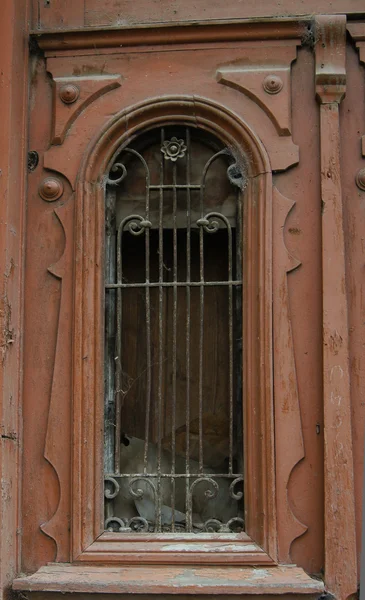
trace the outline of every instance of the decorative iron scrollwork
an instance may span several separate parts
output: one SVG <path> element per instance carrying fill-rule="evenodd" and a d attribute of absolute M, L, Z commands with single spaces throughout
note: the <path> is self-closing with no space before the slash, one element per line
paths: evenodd
<path fill-rule="evenodd" d="M 105 486 L 104 491 L 104 495 L 106 499 L 111 500 L 115 498 L 118 494 L 120 490 L 120 488 L 119 484 L 116 480 L 116 479 L 110 476 L 106 476 L 104 480 L 104 484 Z M 107 486 L 111 486 L 112 490 L 111 488 Z"/>
<path fill-rule="evenodd" d="M 242 457 L 237 456 L 235 431 L 243 428 L 235 410 L 235 369 L 241 362 L 234 334 L 241 327 L 241 255 L 237 242 L 241 234 L 241 199 L 236 188 L 244 189 L 248 179 L 245 158 L 203 131 L 201 137 L 192 127 L 173 127 L 143 134 L 133 145 L 120 148 L 115 155 L 104 182 L 113 213 L 106 224 L 106 241 L 109 245 L 106 291 L 108 299 L 108 356 L 111 366 L 109 399 L 116 403 L 113 415 L 114 457 L 107 471 L 111 476 L 107 482 L 105 519 L 109 530 L 141 532 L 232 533 L 243 529 L 242 508 Z M 215 451 L 204 447 L 204 355 L 207 336 L 204 330 L 204 312 L 211 296 L 211 286 L 218 289 L 227 310 L 226 334 L 227 364 L 227 427 L 224 454 L 218 462 L 208 456 Z M 138 298 L 143 300 L 145 339 L 140 349 L 147 359 L 142 374 L 145 394 L 144 435 L 139 439 L 132 436 L 123 413 L 130 405 L 127 362 L 128 344 L 123 329 L 129 318 L 129 299 Z M 186 436 L 196 415 L 199 422 L 199 448 L 177 451 L 176 436 L 177 428 L 179 336 L 185 331 L 187 339 L 185 351 L 187 391 L 185 420 Z M 216 277 L 206 249 L 216 243 L 222 246 L 224 277 Z M 164 394 L 162 381 L 171 368 L 171 449 L 168 430 L 164 424 L 164 412 L 170 401 Z M 163 340 L 170 324 L 164 321 L 167 295 L 172 301 L 171 357 L 165 358 Z M 198 298 L 199 327 L 192 328 L 192 298 Z M 134 276 L 131 268 L 134 248 L 137 255 L 142 275 Z M 193 392 L 197 394 L 198 415 L 191 409 Z M 191 384 L 192 368 L 197 368 L 197 388 Z M 191 347 L 196 344 L 196 367 L 192 365 Z M 119 445 L 124 432 L 129 439 L 127 444 Z M 185 311 L 185 327 L 180 325 L 181 311 Z M 151 415 L 155 412 L 156 426 L 151 428 Z M 140 240 L 131 240 L 129 235 L 141 236 Z M 153 364 L 158 366 L 154 383 Z M 117 489 L 114 479 L 119 482 L 119 498 Z M 219 231 L 213 240 L 207 234 L 213 234 Z M 199 282 L 194 274 L 199 271 Z"/>
<path fill-rule="evenodd" d="M 234 479 L 230 485 L 229 489 L 230 497 L 233 499 L 237 500 L 241 500 L 243 497 L 243 492 L 241 491 L 235 492 L 234 489 L 237 484 L 243 482 L 243 477 L 239 477 L 235 479 Z"/>
<path fill-rule="evenodd" d="M 106 182 L 108 186 L 109 185 L 114 186 L 118 185 L 126 178 L 127 174 L 127 170 L 124 164 L 120 163 L 114 163 L 109 172 L 109 174 Z M 111 173 L 115 174 L 116 176 L 115 177 L 111 177 Z"/>
<path fill-rule="evenodd" d="M 123 220 L 120 226 L 120 231 L 123 231 L 127 226 L 127 228 L 131 234 L 136 236 L 141 235 L 146 228 L 152 228 L 152 223 L 148 220 L 139 215 L 130 215 Z"/>
<path fill-rule="evenodd" d="M 211 212 L 204 217 L 197 220 L 197 225 L 201 227 L 208 233 L 214 233 L 218 231 L 220 227 L 220 221 L 224 223 L 229 230 L 230 228 L 230 224 L 227 218 L 223 215 L 219 213 L 215 212 Z"/>

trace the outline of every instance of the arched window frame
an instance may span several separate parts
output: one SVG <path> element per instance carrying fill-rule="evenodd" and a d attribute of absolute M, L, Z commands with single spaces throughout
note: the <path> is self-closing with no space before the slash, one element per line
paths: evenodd
<path fill-rule="evenodd" d="M 73 375 L 73 491 L 72 520 L 72 554 L 74 562 L 127 563 L 160 562 L 191 563 L 271 564 L 276 561 L 276 543 L 272 346 L 272 180 L 268 157 L 261 142 L 243 121 L 223 107 L 202 98 L 181 96 L 151 100 L 118 114 L 91 143 L 79 173 L 76 196 Z M 154 538 L 153 548 L 140 536 L 104 532 L 103 513 L 103 300 L 103 264 L 105 175 L 119 147 L 127 140 L 149 129 L 172 124 L 197 126 L 214 134 L 226 144 L 239 149 L 249 158 L 248 184 L 243 205 L 244 292 L 243 329 L 246 349 L 243 368 L 244 378 L 245 468 L 246 534 L 238 534 L 232 545 L 232 537 L 209 538 L 203 545 L 198 539 L 187 543 L 188 551 L 179 551 L 179 535 L 167 550 L 164 534 Z M 214 560 L 209 552 L 209 543 L 221 545 L 214 553 Z M 228 538 L 231 546 L 224 550 Z"/>

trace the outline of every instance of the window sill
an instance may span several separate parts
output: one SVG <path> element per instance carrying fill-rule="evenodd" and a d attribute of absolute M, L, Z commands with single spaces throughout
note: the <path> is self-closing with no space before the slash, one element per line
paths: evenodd
<path fill-rule="evenodd" d="M 311 578 L 302 569 L 294 566 L 246 567 L 231 566 L 223 567 L 214 566 L 182 567 L 164 565 L 158 566 L 129 566 L 125 567 L 79 566 L 53 563 L 39 569 L 35 574 L 18 578 L 13 583 L 13 590 L 25 592 L 41 592 L 97 594 L 139 594 L 180 595 L 193 594 L 217 596 L 221 595 L 260 596 L 290 594 L 294 595 L 303 594 L 307 598 L 317 598 L 324 590 L 323 582 Z"/>

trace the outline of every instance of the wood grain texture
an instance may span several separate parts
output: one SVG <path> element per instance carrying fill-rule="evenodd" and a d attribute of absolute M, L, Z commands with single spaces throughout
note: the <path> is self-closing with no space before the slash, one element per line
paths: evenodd
<path fill-rule="evenodd" d="M 107 541 L 97 538 L 103 531 L 100 495 L 101 469 L 102 465 L 101 414 L 102 380 L 100 369 L 103 363 L 101 345 L 102 265 L 103 213 L 104 200 L 102 186 L 103 176 L 110 158 L 127 137 L 145 127 L 159 124 L 167 119 L 174 121 L 201 126 L 221 137 L 223 143 L 240 144 L 249 151 L 251 162 L 249 168 L 251 176 L 247 195 L 249 208 L 244 219 L 246 229 L 245 240 L 249 237 L 249 255 L 245 286 L 249 291 L 245 313 L 247 337 L 247 350 L 245 354 L 245 369 L 250 375 L 247 381 L 246 400 L 248 422 L 246 432 L 248 471 L 254 475 L 247 479 L 247 521 L 249 534 L 274 561 L 276 554 L 273 453 L 272 365 L 271 268 L 272 231 L 271 214 L 271 176 L 264 148 L 248 126 L 223 106 L 197 97 L 162 97 L 157 101 L 147 101 L 117 115 L 106 124 L 83 159 L 76 194 L 76 253 L 74 356 L 74 409 L 73 552 L 74 560 L 89 561 L 92 554 L 96 561 L 151 561 L 148 546 L 141 552 L 124 552 L 124 537 L 116 534 L 115 538 L 120 544 L 120 550 L 115 545 L 112 553 Z M 187 555 L 177 549 L 169 558 L 169 562 L 207 562 L 208 546 L 204 553 L 198 547 Z M 245 555 L 237 553 L 228 546 L 225 554 L 214 553 L 214 562 L 245 563 Z M 159 542 L 160 548 L 153 558 L 153 562 L 164 562 L 164 542 Z"/>
<path fill-rule="evenodd" d="M 363 358 L 365 333 L 365 323 L 363 317 L 365 310 L 364 266 L 365 262 L 365 250 L 363 240 L 363 232 L 365 228 L 365 192 L 356 186 L 355 179 L 357 171 L 365 166 L 365 162 L 361 152 L 360 136 L 365 130 L 365 102 L 360 100 L 365 98 L 365 89 L 364 66 L 359 64 L 359 56 L 355 48 L 347 47 L 347 86 L 346 95 L 342 103 L 342 112 L 340 121 L 341 135 L 341 177 L 343 189 L 344 221 L 346 260 L 346 283 L 348 296 L 349 340 L 350 372 L 351 378 L 351 400 L 354 467 L 355 504 L 358 564 L 360 562 L 363 484 L 365 413 L 364 395 L 365 383 L 365 366 Z M 365 61 L 365 53 L 362 60 Z"/>
<path fill-rule="evenodd" d="M 274 186 L 273 197 L 273 237 L 274 241 L 273 250 L 273 294 L 274 360 L 275 417 L 276 450 L 277 456 L 276 464 L 278 536 L 280 561 L 290 562 L 290 548 L 295 538 L 303 534 L 308 529 L 296 517 L 290 504 L 288 490 L 289 480 L 294 467 L 305 457 L 301 420 L 291 322 L 287 277 L 290 272 L 300 266 L 300 261 L 294 258 L 287 250 L 284 238 L 286 220 L 295 203 L 284 196 Z"/>
<path fill-rule="evenodd" d="M 291 566 L 284 566 L 260 568 L 254 567 L 215 566 L 192 567 L 164 566 L 151 566 L 120 568 L 111 567 L 77 566 L 50 564 L 29 577 L 20 578 L 14 582 L 14 589 L 33 592 L 40 591 L 47 593 L 61 592 L 64 594 L 72 591 L 80 593 L 127 594 L 165 594 L 177 596 L 206 595 L 217 598 L 237 595 L 241 598 L 251 597 L 266 598 L 283 594 L 292 600 L 291 594 L 298 598 L 299 594 L 305 598 L 316 598 L 324 589 L 323 582 L 311 578 L 301 569 Z"/>
<path fill-rule="evenodd" d="M 275 125 L 279 136 L 290 136 L 291 130 L 291 82 L 290 71 L 291 63 L 296 59 L 296 47 L 294 46 L 273 47 L 270 54 L 270 50 L 265 58 L 260 57 L 255 66 L 253 57 L 237 62 L 233 65 L 221 66 L 217 72 L 217 79 L 219 83 L 229 86 L 247 95 L 263 109 Z M 265 89 L 265 79 L 271 76 L 276 77 L 283 87 L 276 93 L 268 93 Z"/>
<path fill-rule="evenodd" d="M 21 521 L 19 508 L 20 502 L 22 446 L 22 398 L 21 394 L 22 376 L 23 315 L 24 235 L 27 110 L 27 77 L 28 61 L 26 41 L 28 31 L 29 5 L 26 0 L 5 0 L 1 7 L 0 34 L 2 42 L 2 50 L 0 60 L 0 94 L 1 116 L 0 159 L 0 483 L 0 599 L 10 598 L 10 588 L 12 580 L 19 570 Z"/>
<path fill-rule="evenodd" d="M 70 399 L 65 390 L 64 383 L 67 379 L 71 368 L 70 352 L 69 352 L 71 337 L 68 325 L 72 316 L 69 311 L 69 303 L 67 299 L 67 287 L 65 293 L 63 281 L 66 277 L 66 285 L 70 289 L 70 282 L 72 278 L 72 236 L 73 206 L 71 201 L 55 209 L 55 212 L 64 232 L 64 250 L 58 261 L 48 268 L 49 272 L 61 282 L 57 335 L 51 392 L 48 415 L 44 455 L 46 459 L 53 468 L 57 476 L 59 495 L 56 511 L 48 521 L 41 525 L 41 530 L 55 541 L 56 547 L 56 560 L 66 562 L 69 558 L 70 534 L 68 524 L 71 518 L 70 509 L 70 474 L 71 454 L 69 417 L 71 412 L 70 405 Z M 61 429 L 63 433 L 61 438 L 59 434 Z M 63 334 L 68 331 L 68 335 Z"/>
<path fill-rule="evenodd" d="M 35 0 L 33 10 L 33 27 L 53 29 L 61 29 L 67 27 L 115 27 L 143 22 L 147 23 L 193 21 L 208 21 L 214 19 L 251 19 L 281 17 L 289 15 L 308 16 L 321 12 L 334 14 L 339 13 L 360 14 L 364 11 L 357 0 L 318 0 L 297 0 L 293 2 L 289 0 L 285 0 L 279 4 L 268 0 L 258 3 L 253 0 L 228 3 L 223 0 L 217 0 L 213 3 L 208 0 L 201 0 L 197 2 L 193 0 L 155 0 L 136 3 L 132 0 L 107 0 L 101 4 L 99 0 L 79 0 L 75 3 L 71 0 Z"/>
<path fill-rule="evenodd" d="M 343 208 L 341 180 L 339 106 L 344 94 L 346 83 L 345 56 L 346 17 L 331 17 L 321 16 L 316 19 L 316 29 L 318 40 L 316 47 L 316 90 L 320 105 L 322 227 L 323 326 L 323 369 L 324 425 L 325 493 L 325 577 L 328 588 L 340 600 L 344 600 L 356 592 L 356 548 L 355 525 L 354 488 L 349 355 L 348 306 L 347 302 Z"/>

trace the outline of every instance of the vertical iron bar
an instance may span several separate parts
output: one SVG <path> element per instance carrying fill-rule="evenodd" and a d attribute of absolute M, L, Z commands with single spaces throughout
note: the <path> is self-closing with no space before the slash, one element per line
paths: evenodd
<path fill-rule="evenodd" d="M 229 315 L 229 474 L 231 475 L 233 471 L 233 420 L 234 416 L 233 403 L 233 288 L 232 283 L 229 283 L 228 293 L 229 291 L 229 309 L 228 307 Z M 228 250 L 228 274 L 229 282 L 232 282 L 232 234 L 231 225 L 227 219 Z"/>
<path fill-rule="evenodd" d="M 191 306 L 190 287 L 188 284 L 186 287 L 186 418 L 185 416 L 186 426 L 186 482 L 185 502 L 186 510 L 186 526 L 187 532 L 192 532 L 192 516 L 189 502 L 190 484 L 188 476 L 190 472 L 190 322 L 191 318 L 190 314 Z M 186 245 L 186 281 L 190 284 L 191 276 L 191 241 L 190 237 L 191 233 L 191 203 L 190 188 L 187 186 L 187 222 Z M 190 130 L 186 127 L 186 144 L 187 148 L 186 155 L 186 182 L 189 187 L 190 184 L 190 150 L 191 146 L 190 141 Z"/>
<path fill-rule="evenodd" d="M 162 392 L 163 370 L 163 288 L 160 284 L 159 289 L 159 360 L 158 383 L 158 446 L 157 469 L 157 517 L 156 530 L 160 533 L 162 529 L 161 512 L 161 465 L 162 443 Z M 163 283 L 163 187 L 160 188 L 159 207 L 159 283 Z M 164 158 L 161 157 L 160 172 L 160 184 L 163 185 L 164 181 Z M 161 147 L 165 139 L 164 129 L 161 127 Z"/>
<path fill-rule="evenodd" d="M 104 419 L 104 472 L 109 473 L 114 471 L 115 419 L 114 375 L 115 371 L 114 353 L 115 337 L 115 298 L 116 292 L 110 289 L 105 291 L 105 396 Z M 106 206 L 105 215 L 105 279 L 107 283 L 115 282 L 115 271 L 116 227 L 115 216 L 116 194 L 115 189 L 107 189 L 105 201 Z M 112 502 L 106 502 L 105 519 L 112 517 Z"/>
<path fill-rule="evenodd" d="M 172 458 L 171 471 L 172 475 L 171 486 L 171 501 L 172 517 L 171 528 L 172 532 L 175 532 L 175 451 L 176 409 L 176 390 L 177 368 L 177 286 L 173 286 L 173 339 L 172 358 L 173 362 L 172 367 L 172 395 L 171 440 L 171 450 Z M 173 165 L 173 251 L 173 281 L 177 282 L 177 195 L 176 184 L 177 168 L 176 161 Z"/>
<path fill-rule="evenodd" d="M 116 378 L 115 399 L 116 404 L 115 417 L 115 455 L 114 473 L 120 473 L 120 450 L 121 428 L 121 421 L 122 387 L 122 358 L 121 354 L 122 350 L 121 338 L 122 332 L 122 288 L 117 288 L 117 312 L 116 319 L 117 323 L 116 340 L 116 349 L 114 358 L 115 362 L 115 370 Z M 122 245 L 123 223 L 118 226 L 117 239 L 117 283 L 122 283 Z"/>
<path fill-rule="evenodd" d="M 200 285 L 200 315 L 199 334 L 199 469 L 200 473 L 203 473 L 203 372 L 204 328 L 204 285 Z M 204 231 L 203 227 L 199 227 L 199 241 L 200 263 L 200 282 L 204 284 Z M 200 192 L 200 218 L 203 219 L 204 215 L 205 176 L 202 181 Z"/>
<path fill-rule="evenodd" d="M 148 460 L 149 438 L 151 399 L 151 321 L 150 298 L 150 288 L 148 284 L 150 283 L 150 231 L 148 226 L 145 230 L 145 273 L 146 287 L 145 291 L 146 313 L 146 360 L 147 364 L 146 383 L 146 403 L 145 426 L 144 464 L 144 473 L 147 473 Z M 146 166 L 147 170 L 146 175 L 146 220 L 149 221 L 150 215 L 149 195 L 150 191 L 150 179 L 147 164 Z"/>
<path fill-rule="evenodd" d="M 237 457 L 238 459 L 237 472 L 243 472 L 243 372 L 243 318 L 242 311 L 243 285 L 242 258 L 243 240 L 242 203 L 240 195 L 238 195 L 237 204 L 235 246 L 236 254 L 236 261 L 235 278 L 242 280 L 242 286 L 235 289 L 236 308 L 235 323 L 235 378 L 236 400 L 236 414 L 237 412 L 236 423 L 237 423 L 234 434 L 236 439 Z"/>

